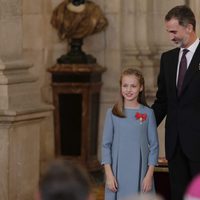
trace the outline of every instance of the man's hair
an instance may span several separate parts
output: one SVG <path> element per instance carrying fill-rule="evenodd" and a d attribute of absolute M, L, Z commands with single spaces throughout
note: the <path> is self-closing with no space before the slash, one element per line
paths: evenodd
<path fill-rule="evenodd" d="M 179 5 L 181 6 L 177 6 L 173 8 L 167 13 L 165 17 L 165 21 L 169 21 L 173 18 L 177 19 L 180 25 L 183 26 L 188 26 L 186 25 L 191 24 L 193 25 L 193 29 L 195 32 L 196 26 L 196 21 L 195 16 L 193 12 L 188 6 L 184 5 Z"/>
<path fill-rule="evenodd" d="M 78 166 L 73 164 L 69 161 L 57 160 L 51 164 L 46 172 L 42 177 L 39 184 L 39 189 L 41 200 L 85 200 L 89 197 L 91 186 L 90 187 L 90 182 L 88 174 L 83 169 Z"/>

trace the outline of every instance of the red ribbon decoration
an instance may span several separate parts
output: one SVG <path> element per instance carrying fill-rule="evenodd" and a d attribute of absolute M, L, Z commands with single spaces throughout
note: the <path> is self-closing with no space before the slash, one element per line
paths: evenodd
<path fill-rule="evenodd" d="M 146 120 L 147 119 L 147 115 L 145 112 L 144 114 L 137 112 L 135 115 L 135 116 L 138 121 L 139 119 L 141 123 L 142 122 Z"/>

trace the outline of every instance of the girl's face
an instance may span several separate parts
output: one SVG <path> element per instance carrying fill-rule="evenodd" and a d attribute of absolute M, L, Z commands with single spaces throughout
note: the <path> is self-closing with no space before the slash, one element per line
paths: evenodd
<path fill-rule="evenodd" d="M 138 78 L 134 75 L 124 75 L 122 78 L 121 89 L 121 93 L 124 98 L 124 102 L 126 103 L 127 102 L 137 102 L 138 97 L 139 93 L 143 90 L 143 86 L 140 85 Z"/>

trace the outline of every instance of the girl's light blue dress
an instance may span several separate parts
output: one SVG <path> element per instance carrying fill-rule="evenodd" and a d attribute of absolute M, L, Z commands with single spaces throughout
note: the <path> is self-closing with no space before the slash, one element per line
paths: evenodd
<path fill-rule="evenodd" d="M 157 128 L 154 114 L 153 110 L 145 106 L 141 105 L 139 109 L 125 109 L 126 118 L 122 118 L 112 115 L 112 109 L 108 109 L 106 116 L 102 144 L 102 164 L 111 164 L 112 169 L 115 177 L 116 177 L 118 185 L 118 192 L 113 192 L 106 188 L 105 189 L 105 200 L 118 200 L 127 198 L 132 196 L 140 192 L 141 188 L 141 184 L 144 177 L 147 171 L 148 165 L 157 165 L 159 147 L 158 143 Z M 141 122 L 134 116 L 138 112 L 142 114 L 147 113 L 147 118 L 145 121 Z"/>

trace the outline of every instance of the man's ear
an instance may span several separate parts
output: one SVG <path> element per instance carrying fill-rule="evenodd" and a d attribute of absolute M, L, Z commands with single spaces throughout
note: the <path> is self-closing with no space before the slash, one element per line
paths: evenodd
<path fill-rule="evenodd" d="M 188 24 L 187 27 L 188 32 L 191 33 L 193 30 L 193 25 L 192 24 Z"/>

